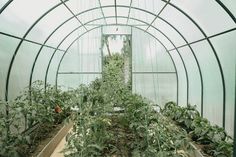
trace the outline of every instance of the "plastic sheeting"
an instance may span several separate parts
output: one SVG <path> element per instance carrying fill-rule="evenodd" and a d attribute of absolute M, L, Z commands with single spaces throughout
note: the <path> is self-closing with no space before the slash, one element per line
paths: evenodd
<path fill-rule="evenodd" d="M 101 59 L 101 27 L 104 27 L 103 33 L 117 34 L 121 33 L 132 34 L 133 90 L 161 105 L 170 100 L 177 101 L 179 105 L 184 106 L 188 103 L 195 105 L 201 113 L 213 123 L 225 127 L 228 134 L 233 135 L 235 92 L 235 80 L 236 48 L 235 44 L 236 30 L 236 1 L 215 1 L 195 0 L 191 1 L 177 0 L 118 0 L 114 1 L 100 0 L 95 1 L 81 0 L 46 0 L 34 1 L 30 0 L 18 1 L 1 0 L 0 6 L 0 99 L 12 99 L 31 82 L 39 79 L 54 84 L 62 85 L 65 89 L 76 87 L 82 83 L 88 83 L 101 75 L 102 66 Z"/>

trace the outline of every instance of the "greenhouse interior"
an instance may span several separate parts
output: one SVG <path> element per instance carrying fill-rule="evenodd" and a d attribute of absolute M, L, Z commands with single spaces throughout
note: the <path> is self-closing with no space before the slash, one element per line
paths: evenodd
<path fill-rule="evenodd" d="M 236 157 L 236 28 L 236 0 L 104 0 L 0 0 L 0 157 L 173 157 Z"/>

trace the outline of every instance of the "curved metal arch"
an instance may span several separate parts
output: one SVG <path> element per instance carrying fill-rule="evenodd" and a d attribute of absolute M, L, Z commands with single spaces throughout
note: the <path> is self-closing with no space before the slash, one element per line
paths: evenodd
<path fill-rule="evenodd" d="M 191 20 L 196 27 L 201 31 L 206 38 L 208 38 L 207 37 L 205 33 L 197 23 L 189 16 L 183 11 L 173 4 L 171 2 L 170 5 L 179 11 L 183 14 L 190 20 Z M 143 9 L 132 7 L 130 8 L 135 9 L 136 9 L 146 12 L 155 16 L 156 15 L 152 13 Z M 225 91 L 224 87 L 225 87 L 224 83 L 223 84 L 222 82 L 223 88 L 223 100 L 225 103 Z M 201 113 L 203 113 L 203 100 L 201 100 Z M 129 7 L 127 6 L 117 5 L 117 7 Z M 222 67 L 221 66 L 220 62 L 218 62 L 219 60 L 217 59 L 218 66 L 219 64 L 220 66 L 218 67 Z M 215 51 L 213 45 L 211 45 L 211 47 L 213 49 L 213 53 Z M 103 8 L 108 7 L 115 7 L 113 6 L 103 6 Z M 221 71 L 221 79 L 222 77 L 222 75 L 224 79 L 224 76 Z M 200 73 L 201 81 L 203 81 L 202 76 Z M 210 40 L 208 39 L 207 39 L 209 44 L 209 41 L 210 43 L 211 44 Z M 194 54 L 194 58 L 197 59 L 195 55 Z M 203 96 L 203 92 L 201 94 L 202 98 Z M 226 120 L 223 120 L 223 127 L 224 125 L 224 121 Z M 196 60 L 197 61 L 197 65 L 199 65 L 198 61 Z M 223 78 L 222 81 L 223 82 L 225 81 L 224 80 Z M 203 91 L 203 87 L 202 89 L 201 87 L 202 90 L 200 91 Z M 225 111 L 222 113 L 225 114 Z M 191 48 L 190 48 L 191 50 L 193 49 Z M 214 54 L 218 55 L 215 53 L 214 53 Z M 165 0 L 161 0 L 163 1 Z M 215 57 L 217 58 L 217 56 Z M 226 107 L 222 107 L 224 108 Z M 224 110 L 226 109 L 222 109 Z M 224 117 L 226 116 L 222 116 Z M 226 118 L 222 118 L 224 119 Z M 200 69 L 200 66 L 199 67 Z"/>
<path fill-rule="evenodd" d="M 208 38 L 207 40 L 213 50 L 214 53 L 216 57 L 217 62 L 219 66 L 220 71 L 222 80 L 223 92 L 223 111 L 224 109 L 223 115 L 224 113 L 223 120 L 223 125 L 224 127 L 225 119 L 225 83 L 223 71 L 221 66 L 220 61 L 217 55 L 213 45 L 212 44 Z M 171 3 L 168 4 L 172 6 L 176 9 L 182 13 L 187 17 L 199 28 L 200 28 L 194 20 L 190 17 L 183 11 L 173 4 Z M 7 88 L 5 95 L 6 100 L 8 96 L 8 90 L 9 76 L 7 76 L 7 81 L 6 90 Z M 205 37 L 207 37 L 203 30 L 201 28 L 201 32 L 204 33 Z M 12 58 L 13 58 L 13 61 L 15 57 L 15 53 Z M 13 62 L 11 62 L 10 66 L 11 67 Z M 165 2 L 167 1 L 163 0 L 161 0 Z M 227 13 L 229 14 L 228 11 Z M 8 68 L 10 69 L 12 68 Z"/>
<path fill-rule="evenodd" d="M 202 76 L 202 74 L 200 68 L 199 63 L 197 59 L 195 54 L 193 53 L 193 55 L 197 63 L 198 69 L 200 74 L 201 84 L 201 106 L 203 106 L 203 83 L 202 79 L 203 81 Z M 173 28 L 176 30 L 177 30 L 178 34 L 180 34 L 183 38 L 183 35 L 174 27 L 169 23 L 163 19 L 159 17 L 159 18 L 163 20 Z M 98 8 L 94 8 L 90 9 L 83 12 L 87 12 Z M 144 10 L 139 8 L 135 8 L 136 9 L 144 11 L 150 13 L 150 12 Z M 186 39 L 184 38 L 182 39 L 184 39 L 186 43 L 188 43 Z M 203 108 L 204 107 L 201 107 L 201 114 L 203 111 L 202 112 Z M 191 51 L 193 52 L 193 50 L 189 45 Z M 113 6 L 104 6 L 107 7 L 115 7 Z M 82 12 L 76 15 L 77 16 L 82 13 Z M 132 7 L 133 8 L 134 10 L 134 7 Z M 126 7 L 128 7 L 127 5 Z"/>
<path fill-rule="evenodd" d="M 183 60 L 181 56 L 180 56 L 182 61 L 183 63 Z M 184 66 L 186 72 L 186 68 L 184 64 Z M 187 77 L 187 81 L 188 83 L 188 79 Z M 188 100 L 188 95 L 187 98 Z M 168 38 L 168 40 L 169 40 L 169 39 Z M 173 44 L 173 43 L 172 42 L 172 44 Z M 175 48 L 176 48 L 176 47 L 175 46 Z M 178 50 L 177 49 L 177 51 L 178 51 Z M 37 56 L 38 56 L 38 55 L 37 54 Z M 36 56 L 36 58 L 37 58 L 37 57 Z M 33 66 L 34 68 L 34 65 Z M 32 80 L 32 79 L 31 78 L 31 80 Z M 187 86 L 188 86 L 188 85 L 187 84 Z M 187 87 L 187 89 L 188 89 L 188 88 Z M 188 92 L 187 91 L 187 93 L 188 93 Z"/>
<path fill-rule="evenodd" d="M 169 25 L 181 35 L 182 38 L 184 36 L 173 26 L 165 20 L 159 17 L 157 17 L 161 19 Z M 188 84 L 189 86 L 188 80 L 188 76 L 187 78 L 187 104 L 188 102 L 189 89 Z M 63 23 L 58 27 L 55 29 L 57 29 L 66 22 L 73 18 L 74 16 L 72 17 Z M 90 11 L 92 10 L 99 9 L 101 8 L 98 7 L 89 9 Z M 86 10 L 76 15 L 77 16 L 84 13 L 84 12 L 88 12 L 88 10 Z M 32 72 L 30 78 L 30 85 L 31 87 L 32 77 Z M 147 11 L 144 10 L 139 8 L 134 8 L 136 9 L 147 12 Z M 186 68 L 185 63 L 184 65 L 185 73 L 187 73 L 186 70 L 187 72 Z M 181 60 L 184 64 L 184 62 L 180 54 L 179 54 L 181 58 Z M 152 26 L 153 28 L 157 30 L 156 27 Z M 34 62 L 32 70 L 34 67 L 35 63 L 36 62 Z M 183 38 L 186 42 L 187 44 L 187 40 L 184 38 Z M 177 51 L 179 53 L 177 48 L 175 46 L 175 48 Z M 104 6 L 107 7 L 114 7 L 112 6 Z M 201 78 L 201 71 L 199 71 L 200 75 Z M 202 83 L 201 81 L 201 86 L 203 87 Z M 36 61 L 37 59 L 38 54 L 36 57 Z M 201 97 L 203 94 L 204 93 L 201 93 Z M 54 29 L 53 34 L 55 31 Z M 149 24 L 147 23 L 146 23 L 147 25 Z M 165 34 L 164 36 L 166 36 L 168 38 Z M 48 39 L 47 37 L 46 41 Z M 196 62 L 198 62 L 197 59 Z M 52 34 L 49 36 L 50 37 Z M 168 40 L 170 41 L 169 38 Z M 172 41 L 171 43 L 173 44 Z M 192 51 L 191 47 L 190 48 Z M 194 53 L 193 50 L 192 52 Z M 202 96 L 201 99 L 202 101 Z M 202 87 L 201 89 L 203 89 Z M 47 70 L 48 72 L 48 69 Z M 187 77 L 187 74 L 186 75 Z M 202 107 L 202 104 L 201 105 Z"/>
<path fill-rule="evenodd" d="M 29 88 L 31 89 L 32 79 L 35 65 L 39 55 L 43 47 L 42 45 L 38 52 L 33 63 L 33 65 L 31 71 L 29 84 Z M 44 42 L 45 44 L 53 34 L 63 25 L 70 20 L 74 18 L 74 16 L 71 17 L 65 21 L 60 25 L 48 36 Z M 99 7 L 94 7 L 96 8 L 91 8 L 87 10 L 81 12 L 75 15 L 77 16 L 81 15 L 87 12 L 92 11 L 98 9 L 102 9 Z M 150 13 L 152 12 L 149 12 L 143 9 L 137 8 L 135 8 L 135 9 L 140 10 L 144 12 Z M 102 6 L 105 7 L 114 7 L 114 5 L 109 5 L 111 6 Z M 171 27 L 175 27 L 173 26 L 169 24 Z M 125 7 L 129 7 L 127 6 L 122 6 Z M 154 14 L 152 13 L 152 15 L 156 15 Z M 133 8 L 134 9 L 133 7 L 130 8 Z M 176 31 L 176 28 L 175 29 Z"/>
<path fill-rule="evenodd" d="M 13 0 L 9 0 L 0 10 L 0 15 L 8 6 L 8 4 L 9 6 L 12 1 L 13 3 Z"/>
<path fill-rule="evenodd" d="M 180 33 L 178 29 L 177 29 L 171 24 L 167 21 L 159 16 L 158 18 L 165 22 L 166 23 L 174 29 L 182 38 L 186 43 L 186 46 L 188 46 L 193 56 L 195 61 L 196 61 L 197 66 L 200 77 L 201 91 L 201 99 L 200 97 L 201 103 L 201 116 L 203 116 L 203 108 L 204 92 L 204 84 L 203 79 L 202 72 L 199 62 L 193 49 L 187 40 L 182 33 Z"/>
<path fill-rule="evenodd" d="M 207 36 L 205 32 L 203 30 L 197 23 L 196 21 L 191 18 L 188 14 L 175 5 L 170 2 L 169 2 L 168 6 L 169 5 L 175 8 L 176 9 L 191 21 L 200 31 L 206 39 L 212 50 L 217 62 L 218 68 L 219 66 L 221 81 L 222 83 L 223 97 L 223 127 L 225 127 L 225 113 L 226 93 L 225 95 L 226 91 L 225 82 L 223 71 L 223 67 L 222 69 L 221 63 L 214 47 L 209 38 L 207 38 Z M 135 9 L 140 10 L 155 16 L 155 14 L 146 10 L 135 7 L 130 7 L 133 9 Z M 117 7 L 129 7 L 127 6 L 121 5 L 117 5 Z M 160 1 L 167 2 L 166 0 L 162 0 Z M 108 7 L 110 6 L 103 6 L 103 8 Z"/>
<path fill-rule="evenodd" d="M 8 101 L 8 93 L 9 83 L 10 75 L 13 64 L 14 61 L 18 51 L 24 40 L 29 33 L 40 20 L 53 10 L 62 4 L 63 3 L 60 3 L 54 6 L 46 12 L 35 21 L 26 32 L 17 46 L 15 50 L 11 60 L 10 63 L 7 74 L 5 94 L 5 100 Z M 67 1 L 69 0 L 64 0 Z"/>
<path fill-rule="evenodd" d="M 156 30 L 166 37 L 169 42 L 176 48 L 177 52 L 180 57 L 181 60 L 184 67 L 186 79 L 187 89 L 187 103 L 185 104 L 188 104 L 189 88 L 189 82 L 188 75 L 185 63 L 181 55 L 175 45 L 163 32 L 156 28 L 153 28 Z M 55 50 L 51 58 L 50 59 L 46 72 L 45 79 L 45 89 L 46 87 L 48 72 L 51 62 L 55 54 L 56 50 Z M 57 47 L 58 50 L 59 47 L 68 36 L 73 33 L 76 29 L 75 29 L 65 37 L 60 43 Z M 149 24 L 141 20 L 134 18 L 130 17 L 130 19 L 138 21 L 148 25 Z M 117 16 L 115 17 L 122 18 L 126 18 L 128 17 L 122 16 Z M 104 17 L 107 18 L 115 18 L 112 16 L 110 17 Z"/>
<path fill-rule="evenodd" d="M 236 24 L 236 19 L 234 15 L 232 13 L 220 0 L 216 0 L 216 2 L 226 11 L 224 12 L 228 12 L 227 13 Z"/>
<path fill-rule="evenodd" d="M 170 57 L 170 59 L 171 59 L 174 66 L 174 68 L 176 72 L 177 88 L 177 101 L 175 102 L 178 102 L 178 92 L 179 82 L 177 69 L 174 61 L 172 57 L 168 51 L 168 50 L 162 42 L 152 34 L 140 28 L 132 26 L 130 26 L 130 27 L 138 29 L 150 35 L 160 43 L 165 49 L 167 53 Z M 58 73 L 59 69 L 62 61 L 65 55 L 68 51 L 71 46 L 83 35 L 89 32 L 86 32 L 84 33 L 80 36 L 75 39 L 68 47 L 64 53 L 60 61 L 57 69 L 56 78 L 56 83 L 57 85 Z M 96 27 L 90 30 L 90 31 L 94 29 L 96 29 L 102 27 L 102 25 L 97 27 Z M 125 24 L 117 24 L 123 26 L 128 26 Z M 112 16 L 113 19 L 116 16 Z M 117 25 L 115 24 L 109 24 L 112 25 Z M 110 25 L 105 25 L 108 26 Z"/>
<path fill-rule="evenodd" d="M 177 52 L 179 55 L 183 64 L 185 70 L 185 74 L 187 83 L 187 103 L 188 105 L 188 101 L 189 89 L 188 91 L 189 87 L 188 89 L 189 85 L 188 76 L 185 64 L 181 55 L 178 50 L 177 48 Z M 50 59 L 46 72 L 45 79 L 45 87 L 46 89 L 46 84 L 47 80 L 48 72 L 51 62 L 55 54 L 56 50 L 55 50 L 51 58 Z M 156 28 L 155 29 L 166 37 L 172 45 L 176 48 L 176 47 L 172 41 L 161 31 Z M 65 37 L 60 43 L 57 48 L 61 45 L 66 38 L 76 30 L 75 28 L 74 30 Z M 136 20 L 145 24 L 149 24 L 141 20 L 133 18 L 129 18 L 135 20 Z M 120 16 L 116 16 L 119 18 L 126 18 L 128 17 Z M 111 16 L 112 17 L 107 17 L 110 18 L 115 18 Z M 106 16 L 105 18 L 107 18 Z M 78 28 L 80 28 L 79 26 Z"/>
<path fill-rule="evenodd" d="M 58 45 L 54 51 L 50 59 L 47 67 L 46 72 L 44 83 L 44 87 L 46 91 L 47 78 L 48 74 L 48 73 L 50 66 L 51 62 L 53 58 L 56 53 L 57 50 L 66 39 L 73 33 L 80 28 L 84 26 L 85 25 L 80 25 L 80 26 L 71 31 L 70 33 L 66 35 Z"/>
<path fill-rule="evenodd" d="M 177 48 L 170 38 L 163 33 L 163 32 L 152 25 L 149 25 L 149 27 L 151 27 L 155 29 L 155 30 L 159 32 L 166 37 L 166 39 L 173 45 L 176 50 L 176 51 L 178 54 L 184 67 L 185 74 L 186 78 L 187 88 L 187 101 L 186 105 L 188 104 L 189 100 L 189 83 L 188 74 L 185 63 L 182 57 L 182 56 Z M 141 20 L 131 17 L 129 19 L 135 20 L 141 22 L 145 24 L 149 24 Z M 126 17 L 122 17 L 120 15 L 119 19 L 121 17 L 121 18 L 125 18 Z M 146 29 L 145 32 L 147 32 Z"/>
<path fill-rule="evenodd" d="M 216 1 L 224 10 L 231 18 L 236 24 L 236 19 L 232 12 L 219 0 L 216 0 Z M 9 0 L 0 10 L 0 14 L 4 11 L 13 0 Z M 131 6 L 132 2 L 132 0 L 131 1 L 129 6 Z M 100 3 L 100 8 L 102 8 L 101 4 Z M 100 2 L 100 0 L 99 0 L 99 4 Z M 162 1 L 164 0 L 160 0 Z M 166 0 L 165 2 L 167 2 Z"/>
<path fill-rule="evenodd" d="M 223 69 L 220 61 L 216 51 L 214 47 L 209 38 L 207 38 L 207 36 L 205 32 L 203 30 L 197 23 L 196 21 L 192 19 L 189 15 L 178 7 L 171 3 L 168 4 L 173 7 L 179 11 L 189 19 L 200 31 L 204 36 L 205 37 L 213 52 L 213 53 L 215 56 L 217 62 L 218 68 L 219 66 L 221 80 L 223 93 L 223 117 L 222 121 L 223 123 L 222 122 L 224 129 L 225 127 L 225 113 L 226 97 L 226 92 L 225 81 Z"/>
<path fill-rule="evenodd" d="M 55 29 L 51 33 L 46 39 L 43 43 L 43 44 L 38 51 L 34 60 L 31 70 L 30 76 L 29 87 L 29 91 L 31 91 L 31 88 L 33 76 L 35 66 L 38 58 L 44 46 L 44 44 L 48 43 L 47 42 L 54 34 L 59 28 L 69 21 L 74 18 L 73 15 L 72 17 L 68 19 L 61 24 Z M 31 92 L 30 93 L 31 95 Z"/>
<path fill-rule="evenodd" d="M 179 55 L 184 66 L 185 71 L 186 75 L 187 83 L 187 103 L 188 103 L 189 87 L 189 83 L 188 79 L 187 70 L 181 55 L 180 54 L 177 48 L 175 47 L 177 46 L 174 46 L 177 51 L 177 52 Z M 28 87 L 31 87 L 32 79 L 32 73 L 31 71 L 30 82 L 30 86 Z M 101 8 L 96 7 L 98 8 L 93 8 L 89 9 L 90 11 L 92 10 L 99 9 Z M 147 12 L 147 11 L 144 10 L 139 8 L 134 8 L 136 9 Z M 161 32 L 166 38 L 170 41 L 170 40 L 165 34 Z M 88 10 L 85 11 L 80 13 L 79 14 L 85 13 L 83 12 L 88 12 Z M 32 69 L 34 68 L 35 64 L 35 63 L 34 61 Z M 36 57 L 36 61 L 37 60 L 39 53 L 38 53 Z M 160 32 L 158 29 L 155 28 L 157 27 L 153 27 L 153 28 L 159 31 Z M 113 5 L 111 6 L 104 6 L 107 7 L 113 7 Z M 39 51 L 41 51 L 42 47 L 41 47 Z M 171 42 L 172 44 L 173 46 L 173 42 Z M 68 21 L 71 19 L 66 20 Z M 77 15 L 75 16 L 78 16 L 78 13 Z M 73 15 L 72 19 L 74 17 Z M 147 23 L 146 23 L 147 25 L 149 24 Z M 172 24 L 171 27 L 173 27 Z M 52 31 L 55 32 L 55 31 L 56 30 Z M 48 39 L 47 37 L 46 41 Z M 48 67 L 47 70 L 48 72 Z M 127 7 L 126 5 L 125 7 Z"/>
<path fill-rule="evenodd" d="M 201 84 L 201 106 L 203 106 L 203 97 L 202 99 L 203 93 L 203 85 L 202 76 L 199 64 L 197 59 L 192 48 L 189 46 L 191 51 L 193 54 L 195 60 L 196 60 L 198 68 L 200 74 Z M 158 16 L 158 18 L 162 19 L 162 20 L 168 24 L 177 31 L 177 32 L 184 40 L 188 45 L 188 43 L 185 37 L 178 31 L 178 30 L 165 20 L 162 18 Z M 188 105 L 189 89 L 189 82 L 187 74 L 187 70 L 185 64 L 183 64 L 184 66 L 185 71 L 187 78 L 186 76 L 187 82 L 187 103 Z M 76 15 L 77 16 L 82 13 L 97 9 L 101 9 L 99 8 L 92 8 L 88 10 L 87 10 Z M 177 46 L 174 46 L 181 59 L 182 63 L 184 63 L 183 59 L 178 50 L 176 47 Z M 146 11 L 142 9 L 138 8 L 131 7 L 131 8 L 136 9 L 147 12 L 148 13 L 152 13 L 147 11 Z M 170 41 L 168 37 L 164 34 L 162 33 L 166 38 Z M 114 7 L 113 5 L 111 6 L 103 6 L 106 7 Z M 153 27 L 153 28 L 157 30 L 156 27 Z M 204 107 L 201 107 L 201 111 L 203 108 Z M 173 46 L 173 42 L 171 42 L 172 44 Z M 129 6 L 124 6 L 127 7 Z M 153 12 L 152 14 L 154 15 Z M 203 112 L 202 110 L 201 113 Z M 120 7 L 119 5 L 118 7 Z M 147 22 L 146 24 L 148 24 Z"/>

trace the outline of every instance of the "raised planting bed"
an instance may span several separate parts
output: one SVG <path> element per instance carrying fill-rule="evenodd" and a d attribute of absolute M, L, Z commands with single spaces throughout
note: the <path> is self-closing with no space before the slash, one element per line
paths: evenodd
<path fill-rule="evenodd" d="M 54 151 L 57 146 L 62 139 L 62 138 L 66 136 L 69 130 L 72 128 L 73 124 L 72 122 L 68 122 L 70 123 L 65 123 L 60 129 L 58 132 L 53 132 L 55 133 L 53 137 L 46 140 L 47 143 L 43 142 L 41 143 L 45 145 L 38 146 L 42 148 L 40 152 L 35 156 L 40 157 L 50 157 L 50 156 Z"/>
<path fill-rule="evenodd" d="M 203 155 L 201 151 L 202 150 L 197 147 L 196 146 L 196 145 L 191 142 L 190 143 L 190 144 L 193 149 L 193 153 L 194 157 L 210 157 L 207 155 Z"/>

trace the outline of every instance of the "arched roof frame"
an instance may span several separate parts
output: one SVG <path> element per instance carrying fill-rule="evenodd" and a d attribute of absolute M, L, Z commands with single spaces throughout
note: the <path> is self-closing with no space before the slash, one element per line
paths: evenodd
<path fill-rule="evenodd" d="M 118 24 L 108 24 L 104 26 L 111 26 L 117 25 L 122 26 L 130 26 L 131 28 L 135 28 L 144 32 L 150 35 L 151 36 L 164 47 L 173 64 L 176 73 L 177 87 L 177 103 L 178 101 L 178 85 L 179 87 L 178 73 L 175 62 L 174 62 L 173 58 L 168 51 L 168 50 L 164 44 L 156 37 L 152 34 L 138 27 L 137 27 L 130 25 L 121 24 L 117 23 Z M 96 27 L 95 27 L 89 30 L 88 30 L 82 34 L 78 36 L 78 37 L 71 42 L 68 47 L 63 54 L 60 60 L 57 68 L 55 84 L 57 85 L 58 78 L 58 74 L 60 67 L 62 60 L 63 62 L 64 57 L 68 52 L 68 51 L 72 45 L 84 35 L 95 29 L 99 29 L 99 28 L 103 27 L 103 25 L 101 25 Z M 49 70 L 50 62 L 51 62 L 54 55 L 56 51 L 54 51 L 54 53 L 50 59 L 49 63 L 48 64 L 47 71 L 45 77 L 45 82 L 47 82 L 48 68 Z M 97 18 L 99 19 L 95 19 L 98 20 L 103 19 L 101 18 Z M 109 18 L 113 18 L 115 17 L 111 17 Z M 93 19 L 91 22 L 94 21 Z M 45 86 L 46 88 L 46 85 Z"/>
<path fill-rule="evenodd" d="M 211 48 L 213 52 L 217 62 L 219 69 L 221 77 L 222 86 L 223 94 L 223 113 L 225 113 L 225 91 L 225 81 L 223 71 L 219 58 L 213 45 L 202 28 L 186 13 L 177 6 L 168 1 L 164 0 L 160 0 L 167 3 L 169 3 L 167 4 L 173 7 L 179 11 L 189 19 L 201 32 L 204 36 Z M 5 98 L 7 101 L 8 99 L 8 90 L 9 80 L 13 62 L 14 62 L 15 57 L 19 48 L 26 37 L 27 35 L 36 24 L 47 14 L 53 9 L 48 10 L 50 11 L 45 12 L 45 14 L 35 21 L 35 23 L 30 27 L 21 40 L 16 49 L 11 60 L 7 75 L 6 85 Z M 234 22 L 235 24 L 236 22 L 234 15 L 230 12 L 230 11 L 220 0 L 216 0 L 216 1 L 225 11 L 231 18 Z M 8 5 L 10 5 L 13 0 L 9 0 L 0 10 L 0 14 L 6 9 Z M 54 7 L 64 4 L 66 7 L 65 2 L 69 1 L 68 0 L 64 0 L 66 1 L 63 1 Z M 129 6 L 116 5 L 116 3 L 115 4 L 115 9 L 116 11 L 117 7 L 127 7 Z M 225 118 L 225 114 L 223 117 L 223 127 L 225 124 L 224 125 Z M 129 7 L 131 8 L 135 8 L 130 5 Z M 106 7 L 107 6 L 102 6 L 102 8 Z M 116 17 L 117 19 L 117 15 L 116 13 Z M 116 2 L 116 0 L 114 1 Z"/>

